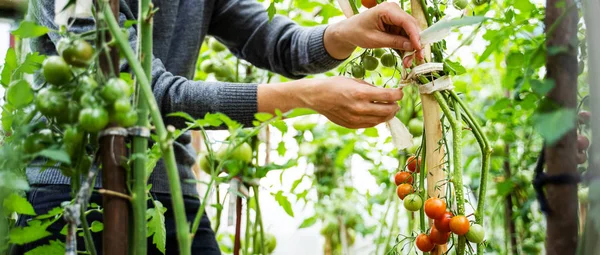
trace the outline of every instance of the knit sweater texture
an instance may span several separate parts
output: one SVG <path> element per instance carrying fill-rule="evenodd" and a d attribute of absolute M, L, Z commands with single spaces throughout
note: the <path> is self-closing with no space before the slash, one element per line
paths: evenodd
<path fill-rule="evenodd" d="M 152 0 L 158 11 L 154 16 L 153 45 L 152 85 L 153 93 L 166 125 L 172 125 L 177 128 L 186 128 L 184 119 L 176 117 L 167 117 L 169 113 L 184 112 L 195 118 L 202 118 L 207 112 L 220 112 L 245 125 L 250 125 L 257 110 L 257 84 L 196 81 L 192 80 L 195 70 L 201 44 L 207 35 L 213 36 L 222 43 L 237 57 L 245 60 L 260 68 L 266 69 L 290 78 L 298 79 L 310 74 L 320 73 L 335 67 L 342 62 L 333 58 L 325 51 L 323 38 L 326 26 L 302 27 L 285 17 L 276 16 L 270 21 L 264 6 L 254 0 Z M 178 170 L 182 183 L 182 190 L 185 195 L 197 195 L 195 184 L 185 181 L 195 178 L 191 168 L 195 162 L 196 153 L 191 144 L 191 134 L 187 132 L 179 137 L 174 145 Z M 57 31 L 58 27 L 54 23 L 54 0 L 30 1 L 28 16 L 34 21 Z M 55 168 L 51 167 L 43 170 L 38 167 L 27 167 L 27 176 L 31 184 L 69 184 L 71 180 Z M 160 160 L 149 178 L 152 192 L 169 193 L 169 184 L 164 162 Z M 52 32 L 44 36 L 31 40 L 31 49 L 46 55 L 56 55 L 55 44 L 60 39 L 58 34 Z M 127 20 L 136 20 L 138 15 L 138 0 L 120 0 L 119 21 L 122 27 Z M 68 29 L 73 32 L 80 33 L 95 29 L 95 20 L 91 18 L 77 18 Z M 137 38 L 136 25 L 128 27 L 130 44 L 135 50 Z M 127 62 L 122 60 L 120 72 L 130 72 Z M 99 176 L 95 187 L 101 187 L 101 181 Z"/>

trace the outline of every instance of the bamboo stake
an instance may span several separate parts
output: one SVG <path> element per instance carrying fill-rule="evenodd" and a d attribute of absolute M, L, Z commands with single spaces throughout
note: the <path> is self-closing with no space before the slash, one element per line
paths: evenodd
<path fill-rule="evenodd" d="M 440 106 L 432 95 L 425 94 L 421 94 L 426 141 L 426 153 L 425 164 L 427 167 L 427 193 L 429 197 L 443 197 L 443 193 L 446 189 L 443 180 L 445 180 L 445 174 L 443 170 L 445 152 L 443 147 L 437 143 L 442 139 L 441 118 Z M 426 17 L 420 0 L 411 0 L 411 11 L 412 15 L 417 21 L 422 29 L 426 29 L 429 25 Z M 443 254 L 447 249 L 447 245 L 437 245 L 435 249 L 429 254 L 436 255 Z M 426 61 L 431 61 L 431 47 L 427 44 L 423 50 Z M 433 225 L 433 220 L 429 220 L 429 224 Z"/>

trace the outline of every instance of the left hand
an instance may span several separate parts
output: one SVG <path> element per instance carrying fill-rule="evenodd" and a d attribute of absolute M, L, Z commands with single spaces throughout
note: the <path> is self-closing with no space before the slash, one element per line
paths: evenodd
<path fill-rule="evenodd" d="M 420 35 L 421 30 L 416 20 L 402 9 L 397 3 L 391 2 L 384 2 L 366 11 L 342 21 L 331 25 L 325 30 L 325 46 L 327 51 L 335 58 L 342 59 L 346 58 L 353 52 L 356 47 L 367 48 L 391 48 L 403 51 L 417 51 L 416 56 L 423 60 L 423 53 L 421 52 Z"/>

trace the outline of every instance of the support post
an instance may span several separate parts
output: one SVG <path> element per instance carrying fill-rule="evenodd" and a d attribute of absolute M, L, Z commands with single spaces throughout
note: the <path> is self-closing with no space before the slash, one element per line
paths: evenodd
<path fill-rule="evenodd" d="M 555 81 L 555 86 L 546 97 L 562 107 L 575 110 L 577 106 L 577 78 L 578 74 L 577 51 L 577 32 L 578 14 L 576 8 L 569 8 L 575 5 L 575 0 L 547 0 L 545 21 L 546 33 L 546 48 L 560 47 L 565 50 L 555 54 L 547 54 L 546 68 L 547 72 L 546 78 Z M 551 212 L 547 216 L 546 245 L 546 252 L 550 255 L 556 254 L 567 255 L 576 253 L 578 234 L 578 207 L 577 184 L 567 184 L 559 185 L 547 184 L 546 192 Z M 576 155 L 576 131 L 574 127 L 555 143 L 546 147 L 546 157 L 547 175 L 552 176 L 562 174 L 578 174 Z"/>
<path fill-rule="evenodd" d="M 420 94 L 423 111 L 424 122 L 426 142 L 426 153 L 425 164 L 427 168 L 427 191 L 428 197 L 443 197 L 446 189 L 444 181 L 445 179 L 445 174 L 443 170 L 445 149 L 437 143 L 442 139 L 441 114 L 440 107 L 433 95 Z M 426 15 L 420 0 L 411 0 L 411 11 L 412 15 L 418 22 L 421 29 L 426 29 L 428 26 Z M 434 250 L 429 254 L 438 255 L 445 253 L 447 249 L 447 245 L 436 245 Z M 426 60 L 431 61 L 431 49 L 428 44 L 423 51 Z M 433 220 L 429 220 L 429 224 L 433 225 Z"/>

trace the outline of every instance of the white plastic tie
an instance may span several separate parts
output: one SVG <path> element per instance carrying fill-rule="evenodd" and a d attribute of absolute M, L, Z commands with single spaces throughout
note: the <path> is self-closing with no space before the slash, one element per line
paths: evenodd
<path fill-rule="evenodd" d="M 92 8 L 93 0 L 77 0 L 75 4 L 72 5 L 65 9 L 65 6 L 68 4 L 69 0 L 55 0 L 55 23 L 59 26 L 65 25 L 65 26 L 69 25 L 69 19 L 74 18 L 87 18 L 93 16 L 92 12 Z"/>
<path fill-rule="evenodd" d="M 399 150 L 405 149 L 413 146 L 413 137 L 405 125 L 396 117 L 386 121 L 386 127 L 390 130 L 393 144 Z"/>

